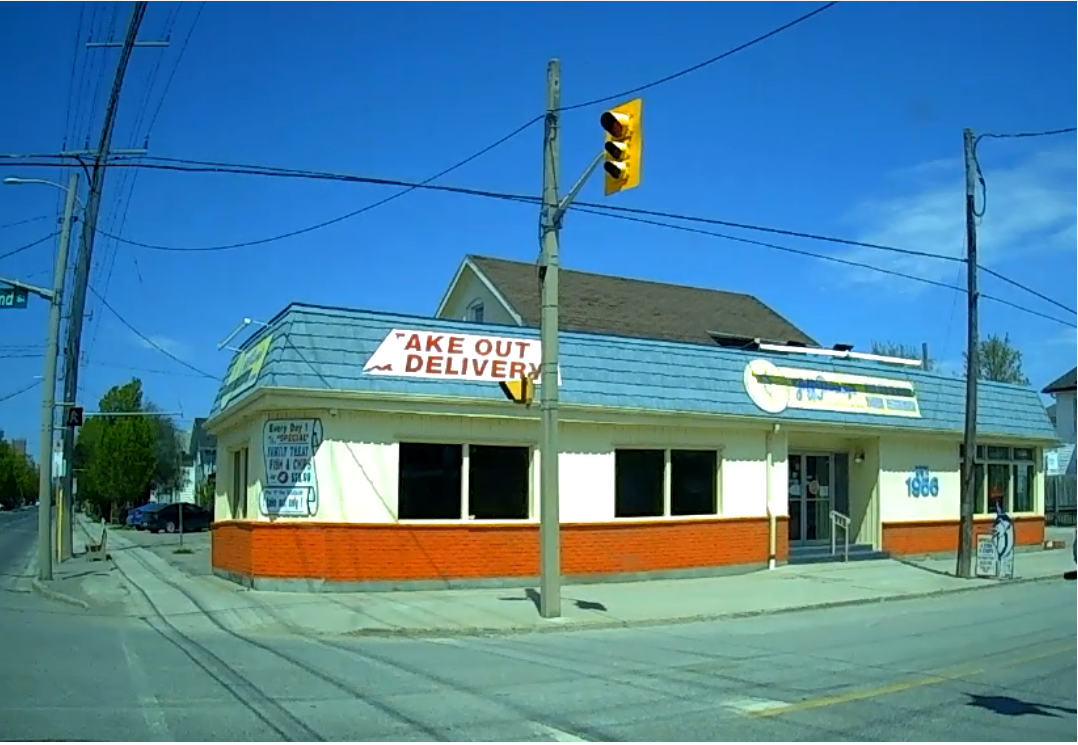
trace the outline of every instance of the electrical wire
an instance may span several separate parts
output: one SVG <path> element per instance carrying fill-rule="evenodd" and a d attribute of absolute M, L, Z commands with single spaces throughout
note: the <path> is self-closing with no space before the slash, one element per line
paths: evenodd
<path fill-rule="evenodd" d="M 144 342 L 167 357 L 190 370 L 204 377 L 214 380 L 221 381 L 218 376 L 208 373 L 194 366 L 178 357 L 148 337 L 136 328 L 113 307 L 92 285 L 87 285 L 90 292 L 96 296 L 101 304 L 118 320 L 127 328 Z"/>
<path fill-rule="evenodd" d="M 187 172 L 207 172 L 337 181 L 381 185 L 405 186 L 409 189 L 422 189 L 538 205 L 539 198 L 526 195 L 369 177 L 337 173 L 171 158 L 143 158 L 115 162 L 112 166 L 146 168 Z M 804 232 L 675 213 L 584 202 L 580 202 L 570 206 L 574 211 L 587 209 L 600 213 L 641 216 L 712 225 L 851 246 L 915 257 L 957 263 L 965 263 L 962 258 L 874 243 Z M 185 248 L 149 244 L 106 234 L 117 241 L 152 250 L 180 252 L 221 251 L 221 247 Z M 1007 278 L 1008 283 L 1073 313 L 1070 308 L 1014 280 Z M 1022 306 L 1014 305 L 1015 308 L 1040 315 Z M 161 163 L 146 163 L 145 160 L 168 161 Z M 990 298 L 1005 304 L 1011 303 L 998 298 Z M 1050 316 L 1043 316 L 1052 320 L 1060 320 Z M 1001 276 L 992 269 L 993 276 Z"/>
<path fill-rule="evenodd" d="M 41 380 L 36 380 L 25 387 L 0 397 L 0 403 L 7 401 L 31 390 L 40 384 Z"/>
<path fill-rule="evenodd" d="M 52 215 L 41 215 L 36 217 L 28 218 L 0 225 L 0 229 L 5 229 L 49 218 Z"/>
<path fill-rule="evenodd" d="M 544 113 L 533 118 L 478 151 L 416 185 L 409 185 L 400 192 L 351 212 L 307 227 L 261 239 L 201 248 L 200 251 L 225 251 L 274 242 L 301 235 L 333 225 L 373 210 L 391 202 L 419 188 L 431 185 L 435 181 L 467 165 L 513 139 L 546 117 Z M 647 90 L 688 75 L 756 45 L 802 23 L 834 6 L 838 2 L 829 2 L 808 13 L 751 40 L 702 62 L 672 74 L 620 93 L 562 107 L 558 110 L 564 112 L 587 107 Z M 165 247 L 134 243 L 115 236 L 109 236 L 116 240 L 159 250 L 171 250 Z M 190 37 L 190 33 L 184 43 L 185 48 Z M 150 123 L 156 120 L 157 111 Z"/>
<path fill-rule="evenodd" d="M 976 137 L 975 141 L 983 138 L 1002 139 L 1015 139 L 1036 138 L 1050 136 L 1054 136 L 1078 132 L 1078 126 L 1058 129 L 1029 132 L 1007 133 L 981 133 Z"/>
<path fill-rule="evenodd" d="M 109 167 L 126 167 L 195 172 L 228 173 L 274 177 L 337 181 L 378 185 L 403 186 L 408 190 L 421 189 L 537 205 L 541 199 L 527 195 L 370 177 L 349 174 L 177 158 L 155 157 L 137 157 L 114 162 Z M 588 209 L 596 212 L 657 218 L 724 227 L 824 242 L 952 263 L 965 263 L 963 258 L 875 243 L 805 232 L 669 212 L 578 201 L 571 206 L 572 211 Z M 150 250 L 177 252 L 201 252 L 227 250 L 260 243 L 266 240 L 219 246 L 186 248 L 145 243 L 98 231 L 103 235 L 120 242 Z M 1021 283 L 981 266 L 979 268 L 1016 287 L 1071 313 L 1076 311 Z M 1021 306 L 1014 307 L 1035 313 Z"/>
<path fill-rule="evenodd" d="M 147 142 L 163 106 L 164 102 L 187 49 L 196 27 L 200 19 L 206 4 L 204 0 L 199 5 L 194 19 L 182 43 L 175 63 L 166 82 L 161 96 L 150 120 L 149 126 L 147 130 Z"/>
<path fill-rule="evenodd" d="M 0 255 L 0 260 L 6 259 L 21 253 L 34 247 L 50 240 L 59 234 L 59 231 L 55 231 L 47 235 L 30 243 Z"/>
<path fill-rule="evenodd" d="M 610 101 L 619 99 L 648 90 L 688 75 L 754 46 L 798 25 L 835 6 L 838 2 L 829 2 L 808 13 L 751 40 L 695 65 L 651 82 L 615 94 L 602 97 L 567 106 L 561 107 L 558 111 L 565 112 L 596 105 Z"/>
<path fill-rule="evenodd" d="M 465 166 L 512 139 L 544 118 L 540 116 L 534 118 L 475 153 L 421 182 L 415 183 L 384 179 L 361 182 L 392 186 L 404 186 L 401 191 L 346 214 L 302 228 L 264 238 L 227 244 L 186 249 L 142 243 L 114 235 L 107 236 L 120 242 L 153 250 L 166 251 L 180 251 L 213 252 L 233 250 L 275 242 L 305 234 L 336 224 L 378 208 L 418 189 L 440 189 L 433 182 Z M 199 170 L 212 171 L 221 170 L 216 168 L 205 168 Z M 121 163 L 110 163 L 110 168 Z"/>
<path fill-rule="evenodd" d="M 688 226 L 607 212 L 586 208 L 572 207 L 573 211 L 577 211 L 598 216 L 629 221 L 758 246 L 853 267 L 860 268 L 961 293 L 967 291 L 962 287 L 862 262 L 771 243 Z M 1005 305 L 1022 312 L 1074 328 L 1078 328 L 1078 324 L 1026 307 L 1005 299 L 982 293 L 981 298 Z"/>

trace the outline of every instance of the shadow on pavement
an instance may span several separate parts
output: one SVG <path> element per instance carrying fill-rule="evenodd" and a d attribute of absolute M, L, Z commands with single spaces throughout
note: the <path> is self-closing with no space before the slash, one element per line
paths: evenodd
<path fill-rule="evenodd" d="M 502 597 L 498 600 L 509 602 L 518 601 L 531 601 L 538 612 L 540 610 L 541 598 L 541 593 L 533 588 L 528 588 L 524 590 L 524 597 L 512 596 Z M 608 612 L 608 608 L 602 603 L 594 601 L 580 600 L 569 600 L 573 605 L 581 610 L 604 612 Z"/>
<path fill-rule="evenodd" d="M 1002 716 L 1010 716 L 1014 717 L 1030 715 L 1048 717 L 1059 717 L 1063 715 L 1074 715 L 1078 712 L 1073 708 L 1031 703 L 1008 696 L 984 696 L 966 693 L 970 700 L 966 702 L 966 706 L 972 706 L 991 711 Z"/>
<path fill-rule="evenodd" d="M 933 574 L 938 576 L 951 577 L 955 577 L 954 573 L 930 567 L 917 562 L 900 557 L 892 557 L 892 560 L 905 566 Z"/>

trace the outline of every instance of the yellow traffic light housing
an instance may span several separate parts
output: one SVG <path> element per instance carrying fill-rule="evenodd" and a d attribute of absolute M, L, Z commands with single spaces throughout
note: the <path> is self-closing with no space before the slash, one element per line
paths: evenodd
<path fill-rule="evenodd" d="M 535 384 L 533 379 L 527 375 L 523 375 L 519 378 L 500 382 L 499 385 L 504 395 L 510 400 L 517 404 L 528 406 L 533 402 Z"/>
<path fill-rule="evenodd" d="M 642 98 L 637 98 L 622 104 L 603 113 L 600 118 L 600 122 L 606 134 L 604 172 L 605 170 L 605 194 L 609 195 L 639 186 L 641 178 L 642 152 L 643 147 L 642 124 Z"/>

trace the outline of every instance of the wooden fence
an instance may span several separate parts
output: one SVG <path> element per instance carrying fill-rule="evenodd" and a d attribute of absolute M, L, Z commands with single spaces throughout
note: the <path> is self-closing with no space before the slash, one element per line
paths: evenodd
<path fill-rule="evenodd" d="M 1078 493 L 1075 475 L 1054 475 L 1045 477 L 1045 512 L 1047 524 L 1057 526 L 1076 526 L 1076 497 Z"/>

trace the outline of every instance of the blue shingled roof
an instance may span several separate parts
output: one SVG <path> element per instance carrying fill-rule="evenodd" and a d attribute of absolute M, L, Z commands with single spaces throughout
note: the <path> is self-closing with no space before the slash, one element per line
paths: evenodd
<path fill-rule="evenodd" d="M 564 331 L 561 337 L 561 402 L 640 410 L 721 414 L 775 420 L 879 426 L 910 431 L 963 431 L 965 380 L 877 363 L 801 355 L 777 354 Z M 269 352 L 253 387 L 225 403 L 229 407 L 258 387 L 295 388 L 504 399 L 497 387 L 485 382 L 414 378 L 363 374 L 363 366 L 393 328 L 450 333 L 477 333 L 538 339 L 538 329 L 462 322 L 413 316 L 292 304 L 243 347 L 248 350 L 268 334 L 274 334 Z M 771 360 L 777 365 L 815 371 L 870 376 L 912 382 L 916 391 L 922 417 L 910 418 L 788 409 L 777 415 L 759 410 L 746 393 L 743 377 L 746 364 L 753 359 Z M 981 436 L 995 435 L 1049 441 L 1057 439 L 1042 402 L 1033 388 L 986 382 L 979 387 L 978 431 Z M 221 411 L 220 391 L 212 411 Z"/>

